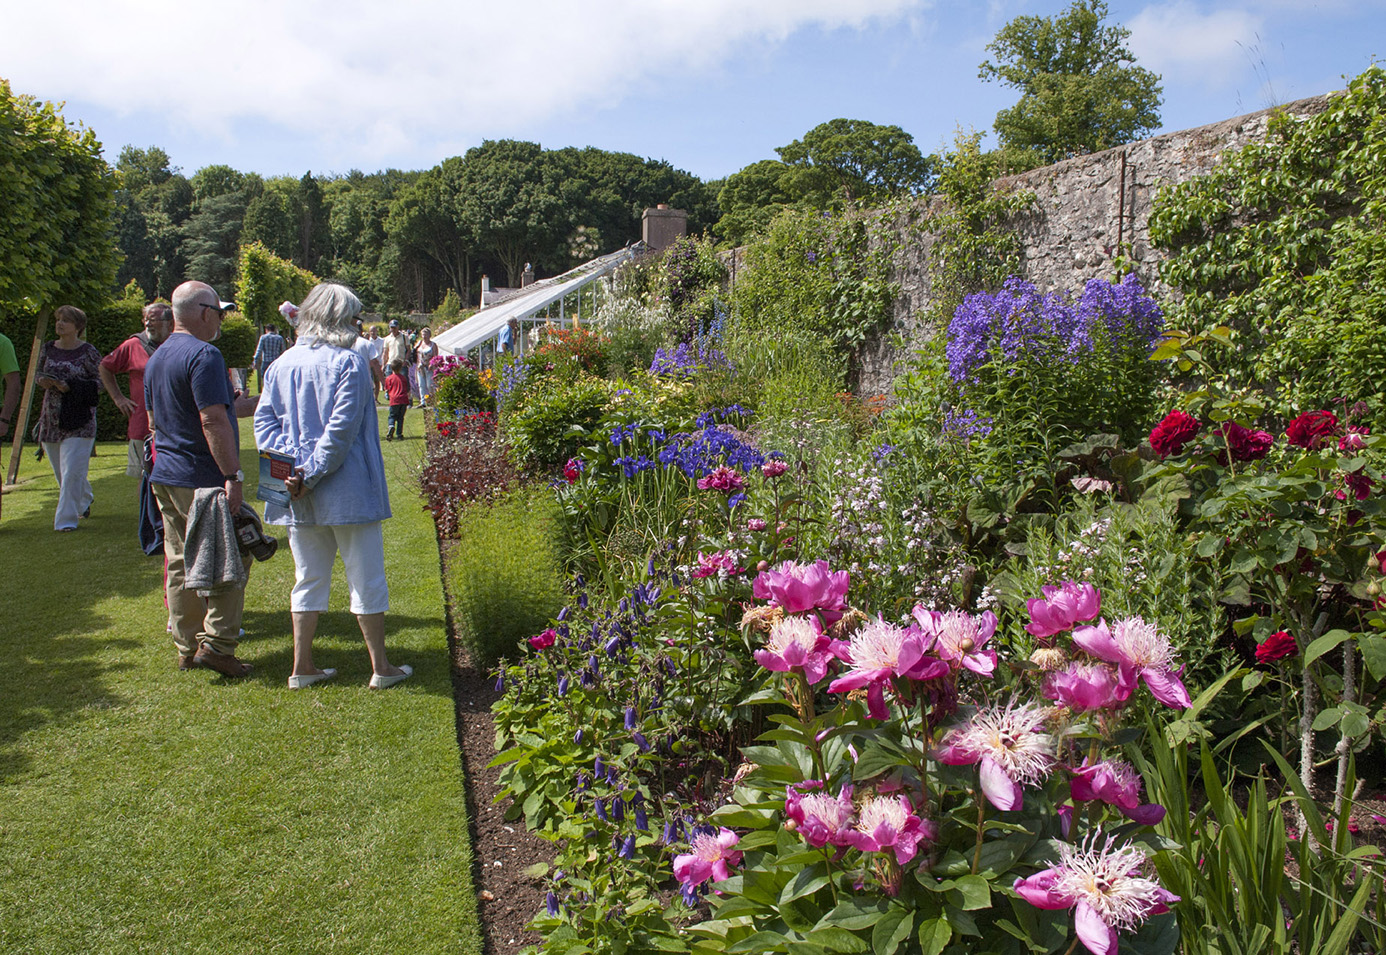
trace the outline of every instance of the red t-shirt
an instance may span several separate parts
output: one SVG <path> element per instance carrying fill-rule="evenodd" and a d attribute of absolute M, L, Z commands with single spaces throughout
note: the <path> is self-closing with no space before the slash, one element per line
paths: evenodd
<path fill-rule="evenodd" d="M 389 406 L 407 405 L 411 404 L 409 383 L 406 378 L 396 373 L 392 373 L 384 379 L 384 386 L 389 397 L 388 402 Z"/>
<path fill-rule="evenodd" d="M 136 335 L 126 340 L 101 360 L 101 365 L 116 374 L 129 374 L 129 396 L 136 406 L 128 421 L 127 436 L 133 440 L 143 440 L 150 432 L 145 401 L 143 382 L 148 355 L 142 340 Z"/>

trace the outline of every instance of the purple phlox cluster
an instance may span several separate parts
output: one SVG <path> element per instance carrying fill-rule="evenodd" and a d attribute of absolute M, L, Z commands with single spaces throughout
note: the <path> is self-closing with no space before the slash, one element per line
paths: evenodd
<path fill-rule="evenodd" d="M 685 380 L 693 378 L 700 372 L 711 370 L 734 371 L 733 365 L 722 351 L 714 347 L 704 338 L 695 343 L 684 342 L 671 349 L 661 348 L 657 349 L 649 370 L 654 375 Z"/>
<path fill-rule="evenodd" d="M 765 646 L 753 652 L 755 661 L 766 669 L 775 672 L 796 672 L 804 674 L 810 685 L 818 683 L 826 676 L 828 668 L 841 649 L 840 643 L 833 640 L 824 633 L 815 616 L 789 615 L 775 623 L 767 637 Z"/>
<path fill-rule="evenodd" d="M 895 446 L 887 443 L 883 443 L 872 449 L 871 454 L 872 460 L 878 463 L 883 463 L 892 452 L 896 450 Z"/>
<path fill-rule="evenodd" d="M 911 614 L 925 635 L 930 638 L 934 654 L 949 664 L 952 669 L 965 668 L 988 678 L 994 674 L 997 662 L 996 651 L 984 648 L 995 632 L 998 622 L 995 614 L 988 610 L 976 616 L 959 610 L 944 612 L 931 611 L 917 604 Z"/>
<path fill-rule="evenodd" d="M 832 572 L 826 559 L 810 564 L 800 564 L 790 560 L 761 572 L 753 583 L 753 595 L 756 599 L 772 603 L 791 615 L 815 611 L 824 625 L 831 625 L 839 620 L 846 608 L 846 596 L 850 583 L 850 575 L 845 571 Z"/>
<path fill-rule="evenodd" d="M 1154 697 L 1162 703 L 1173 708 L 1188 708 L 1192 702 L 1180 678 L 1183 669 L 1174 669 L 1172 646 L 1168 638 L 1160 632 L 1157 626 L 1137 616 L 1121 620 L 1109 628 L 1104 619 L 1096 625 L 1077 628 L 1074 632 L 1074 643 L 1091 656 L 1117 666 L 1120 690 L 1128 698 L 1138 680 L 1145 683 Z"/>
<path fill-rule="evenodd" d="M 993 419 L 988 416 L 981 416 L 971 409 L 945 411 L 941 426 L 941 430 L 944 435 L 958 440 L 963 440 L 974 437 L 985 437 L 993 431 Z"/>
<path fill-rule="evenodd" d="M 1037 784 L 1050 774 L 1056 763 L 1056 741 L 1047 730 L 1043 709 L 1033 703 L 1017 705 L 1013 702 L 1004 708 L 981 709 L 965 724 L 950 731 L 934 756 L 947 765 L 979 765 L 981 789 L 992 805 L 1001 810 L 1020 809 L 1023 804 L 1023 786 Z"/>
<path fill-rule="evenodd" d="M 1007 279 L 998 292 L 967 295 L 950 322 L 946 352 L 951 377 L 959 386 L 976 382 L 982 365 L 998 362 L 1013 365 L 1022 358 L 1074 362 L 1095 348 L 1097 338 L 1104 338 L 1119 347 L 1148 353 L 1161 334 L 1164 319 L 1158 305 L 1146 295 L 1138 279 L 1132 273 L 1115 285 L 1096 279 L 1088 282 L 1076 306 L 1060 293 L 1040 294 L 1035 286 L 1015 275 Z"/>
<path fill-rule="evenodd" d="M 1078 938 L 1092 955 L 1116 955 L 1119 947 L 1118 932 L 1135 930 L 1150 915 L 1168 912 L 1170 904 L 1180 900 L 1148 876 L 1149 860 L 1143 851 L 1131 845 L 1117 846 L 1114 838 L 1104 838 L 1099 831 L 1079 845 L 1060 844 L 1057 864 L 1014 883 L 1016 893 L 1038 908 L 1049 910 L 1074 909 L 1074 925 Z"/>
<path fill-rule="evenodd" d="M 884 691 L 893 679 L 932 680 L 948 674 L 951 670 L 946 663 L 928 654 L 934 638 L 917 627 L 900 627 L 879 617 L 863 624 L 852 634 L 844 656 L 839 654 L 849 669 L 828 686 L 830 693 L 848 692 L 863 688 L 867 689 L 868 714 L 874 719 L 884 720 L 890 717 L 884 700 Z"/>
<path fill-rule="evenodd" d="M 1127 817 L 1142 825 L 1156 825 L 1165 817 L 1166 811 L 1162 805 L 1140 803 L 1144 783 L 1131 764 L 1121 760 L 1107 760 L 1090 765 L 1086 759 L 1081 767 L 1074 770 L 1070 782 L 1070 794 L 1074 800 L 1080 802 L 1099 801 L 1114 806 Z"/>
<path fill-rule="evenodd" d="M 734 849 L 740 838 L 729 829 L 700 826 L 694 829 L 689 840 L 691 852 L 676 855 L 673 864 L 674 875 L 681 884 L 684 899 L 691 905 L 697 902 L 697 888 L 707 881 L 721 881 L 730 877 L 730 867 L 741 863 L 742 853 Z"/>

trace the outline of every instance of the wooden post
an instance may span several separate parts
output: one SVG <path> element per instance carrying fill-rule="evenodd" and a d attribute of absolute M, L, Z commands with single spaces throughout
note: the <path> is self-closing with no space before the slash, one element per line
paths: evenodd
<path fill-rule="evenodd" d="M 51 309 L 45 307 L 39 311 L 36 323 L 33 343 L 29 358 L 26 378 L 23 386 L 21 403 L 12 424 L 13 431 L 11 445 L 11 453 L 6 474 L 6 485 L 15 484 L 23 448 L 26 428 L 32 404 L 34 385 L 37 374 L 39 358 Z"/>

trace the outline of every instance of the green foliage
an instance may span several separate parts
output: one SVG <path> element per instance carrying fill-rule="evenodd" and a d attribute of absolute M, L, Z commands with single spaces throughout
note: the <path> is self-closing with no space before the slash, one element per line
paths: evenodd
<path fill-rule="evenodd" d="M 276 255 L 258 241 L 240 247 L 236 296 L 237 305 L 242 316 L 255 327 L 262 328 L 268 324 L 281 324 L 282 320 L 278 311 L 280 304 L 285 301 L 300 303 L 319 281 L 315 275 Z"/>
<path fill-rule="evenodd" d="M 119 185 L 115 196 L 117 242 L 123 257 L 116 280 L 121 286 L 132 280 L 137 281 L 147 297 L 168 297 L 184 277 L 186 261 L 181 250 L 183 225 L 191 213 L 193 193 L 188 179 L 171 166 L 168 154 L 157 146 L 142 149 L 127 145 L 121 151 L 116 167 Z"/>
<path fill-rule="evenodd" d="M 1098 151 L 1136 140 L 1159 126 L 1160 77 L 1134 64 L 1134 56 L 1125 43 L 1131 32 L 1122 26 L 1103 26 L 1108 7 L 1103 0 L 1076 0 L 1058 17 L 1020 16 L 1006 24 L 987 48 L 998 62 L 986 61 L 979 68 L 980 78 L 997 81 L 1020 90 L 1023 96 L 1014 107 L 999 112 L 994 125 L 1004 149 L 1026 167 L 1045 165 L 1073 155 Z"/>
<path fill-rule="evenodd" d="M 1352 81 L 1346 94 L 1333 97 L 1323 112 L 1299 122 L 1283 117 L 1273 122 L 1267 140 L 1224 156 L 1213 173 L 1162 191 L 1150 220 L 1151 239 L 1171 253 L 1161 269 L 1163 279 L 1183 294 L 1170 313 L 1172 324 L 1193 331 L 1222 325 L 1231 329 L 1237 346 L 1222 357 L 1220 368 L 1236 382 L 1264 384 L 1271 411 L 1289 417 L 1308 407 L 1324 407 L 1344 394 L 1362 398 L 1371 405 L 1371 422 L 1379 428 L 1386 419 L 1386 353 L 1381 330 L 1386 301 L 1386 180 L 1380 172 L 1386 151 L 1386 70 L 1374 66 Z"/>
<path fill-rule="evenodd" d="M 248 368 L 252 366 L 254 353 L 257 345 L 259 333 L 251 323 L 240 315 L 233 314 L 227 316 L 222 323 L 219 337 L 213 342 L 221 352 L 228 368 Z"/>
<path fill-rule="evenodd" d="M 933 158 L 923 156 L 913 142 L 913 137 L 897 126 L 884 126 L 865 121 L 838 118 L 821 124 L 777 151 L 787 168 L 778 186 L 796 199 L 818 208 L 827 208 L 845 201 L 875 202 L 929 191 L 934 177 Z"/>
<path fill-rule="evenodd" d="M 488 669 L 505 657 L 515 658 L 522 640 L 542 630 L 563 603 L 563 591 L 554 539 L 557 506 L 551 494 L 540 488 L 530 487 L 517 491 L 498 501 L 463 508 L 458 519 L 458 540 L 447 555 L 447 579 L 459 635 L 475 668 Z"/>
<path fill-rule="evenodd" d="M 794 198 L 781 182 L 788 173 L 788 165 L 778 160 L 760 160 L 727 177 L 717 197 L 718 206 L 722 214 L 715 227 L 716 234 L 725 242 L 734 247 L 746 244 L 752 237 L 764 231 L 783 207 L 793 203 Z"/>
<path fill-rule="evenodd" d="M 118 261 L 113 231 L 116 179 L 101 156 L 101 146 L 92 130 L 67 124 L 57 106 L 12 91 L 8 81 L 0 79 L 0 232 L 0 313 L 12 315 L 70 303 L 89 308 L 106 300 L 114 283 Z"/>
<path fill-rule="evenodd" d="M 463 411 L 495 411 L 495 398 L 485 387 L 476 370 L 457 364 L 449 373 L 436 373 L 432 404 L 443 416 L 451 416 Z"/>
<path fill-rule="evenodd" d="M 660 257 L 656 294 L 661 297 L 680 341 L 690 341 L 704 335 L 716 321 L 719 295 L 728 271 L 717 255 L 709 238 L 679 237 Z"/>
<path fill-rule="evenodd" d="M 454 322 L 459 319 L 462 309 L 462 303 L 455 290 L 449 287 L 443 300 L 433 312 L 434 317 L 448 322 Z"/>
<path fill-rule="evenodd" d="M 893 246 L 883 219 L 863 212 L 841 215 L 787 209 L 777 216 L 763 239 L 750 246 L 732 293 L 734 323 L 750 334 L 770 334 L 782 328 L 822 336 L 845 355 L 849 355 L 890 321 L 897 288 L 887 277 Z"/>
<path fill-rule="evenodd" d="M 582 375 L 573 379 L 540 375 L 532 384 L 527 384 L 523 402 L 508 412 L 503 420 L 503 432 L 517 463 L 524 468 L 543 471 L 554 471 L 577 452 L 582 438 L 573 429 L 592 429 L 602 417 L 612 386 L 600 378 Z"/>

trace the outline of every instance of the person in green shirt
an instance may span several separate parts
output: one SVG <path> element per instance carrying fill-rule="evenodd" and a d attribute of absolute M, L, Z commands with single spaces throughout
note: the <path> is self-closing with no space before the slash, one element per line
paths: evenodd
<path fill-rule="evenodd" d="M 19 402 L 21 387 L 21 377 L 14 347 L 9 338 L 0 333 L 0 382 L 3 382 L 3 402 L 0 406 L 0 438 L 5 438 L 9 434 L 13 416 Z"/>

